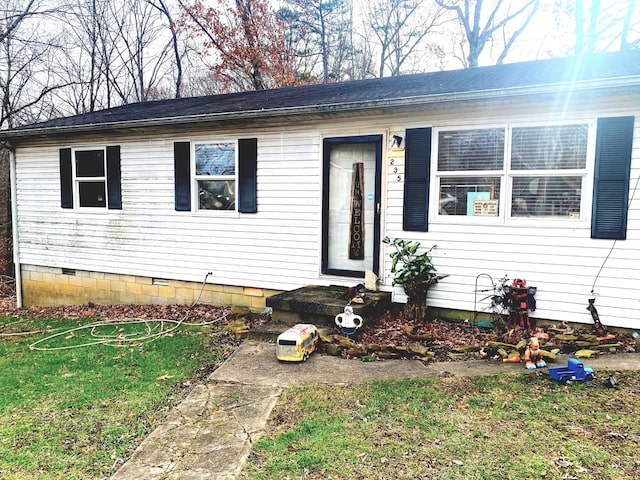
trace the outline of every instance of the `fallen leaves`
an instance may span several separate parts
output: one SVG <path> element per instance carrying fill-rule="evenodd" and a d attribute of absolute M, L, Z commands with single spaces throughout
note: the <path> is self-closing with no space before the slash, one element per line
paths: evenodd
<path fill-rule="evenodd" d="M 578 356 L 585 354 L 598 355 L 609 353 L 632 352 L 636 350 L 635 341 L 629 333 L 613 332 L 605 338 L 600 339 L 594 334 L 591 325 L 573 329 L 563 324 L 562 328 L 551 325 L 540 325 L 532 332 L 520 327 L 504 330 L 497 328 L 481 328 L 466 321 L 451 321 L 435 318 L 418 323 L 405 318 L 401 308 L 387 310 L 377 317 L 369 319 L 351 342 L 349 352 L 342 350 L 350 357 L 360 357 L 356 354 L 362 347 L 366 347 L 366 355 L 371 355 L 378 359 L 386 358 L 388 353 L 413 358 L 417 357 L 404 350 L 419 347 L 426 347 L 432 360 L 440 362 L 490 358 L 500 355 L 498 359 L 518 354 L 517 348 L 524 349 L 529 338 L 533 335 L 540 339 L 547 360 L 553 361 L 557 353 L 574 353 Z M 617 342 L 605 345 L 597 343 L 601 340 Z"/>

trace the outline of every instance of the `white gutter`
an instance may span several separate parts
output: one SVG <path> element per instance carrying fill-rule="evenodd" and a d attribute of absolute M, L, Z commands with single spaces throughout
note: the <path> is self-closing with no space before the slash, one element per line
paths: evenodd
<path fill-rule="evenodd" d="M 16 175 L 16 164 L 15 153 L 13 149 L 9 147 L 10 169 L 11 206 L 12 223 L 13 255 L 15 278 L 16 300 L 17 308 L 21 308 L 23 305 L 21 278 L 21 269 L 19 253 L 18 221 L 17 208 Z"/>

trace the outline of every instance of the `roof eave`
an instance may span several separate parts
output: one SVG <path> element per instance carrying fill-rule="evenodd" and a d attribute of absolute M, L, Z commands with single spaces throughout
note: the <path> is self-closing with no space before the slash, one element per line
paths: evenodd
<path fill-rule="evenodd" d="M 47 136 L 108 131 L 124 129 L 141 129 L 210 123 L 225 121 L 246 122 L 262 119 L 275 119 L 296 116 L 307 116 L 327 114 L 353 113 L 376 109 L 385 109 L 399 107 L 443 104 L 468 101 L 487 100 L 498 98 L 531 96 L 564 93 L 570 94 L 592 90 L 607 91 L 614 89 L 617 93 L 620 88 L 640 87 L 640 76 L 625 77 L 551 84 L 531 87 L 515 87 L 393 98 L 389 99 L 351 102 L 294 107 L 240 111 L 136 120 L 65 126 L 22 129 L 0 132 L 0 141 L 8 141 Z"/>

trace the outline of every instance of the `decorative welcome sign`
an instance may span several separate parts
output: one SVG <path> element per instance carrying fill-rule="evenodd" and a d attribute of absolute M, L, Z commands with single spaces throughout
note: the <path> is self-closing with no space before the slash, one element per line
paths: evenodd
<path fill-rule="evenodd" d="M 351 195 L 350 224 L 349 235 L 349 259 L 360 260 L 364 260 L 364 221 L 363 198 L 364 163 L 360 162 L 353 164 Z"/>

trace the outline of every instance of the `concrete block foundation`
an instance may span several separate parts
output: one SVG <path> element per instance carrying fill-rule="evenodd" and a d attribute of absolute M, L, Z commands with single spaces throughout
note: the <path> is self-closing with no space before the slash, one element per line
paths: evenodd
<path fill-rule="evenodd" d="M 193 304 L 196 300 L 200 303 L 224 306 L 228 305 L 248 307 L 257 312 L 265 310 L 266 298 L 282 292 L 261 288 L 224 285 L 207 283 L 203 288 L 202 282 L 193 282 L 137 276 L 29 265 L 21 265 L 23 306 L 55 306 L 84 304 L 90 302 L 107 305 L 122 304 Z"/>

